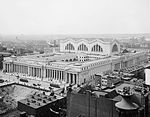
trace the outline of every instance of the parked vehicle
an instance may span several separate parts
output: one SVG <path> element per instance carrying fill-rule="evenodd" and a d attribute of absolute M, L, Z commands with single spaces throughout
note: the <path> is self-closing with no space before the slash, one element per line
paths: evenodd
<path fill-rule="evenodd" d="M 33 84 L 33 86 L 37 86 L 37 84 Z"/>
<path fill-rule="evenodd" d="M 0 83 L 3 83 L 5 81 L 2 79 L 0 79 Z"/>
<path fill-rule="evenodd" d="M 57 84 L 55 84 L 51 83 L 50 86 L 52 87 L 59 88 L 61 87 Z"/>
<path fill-rule="evenodd" d="M 26 79 L 21 78 L 20 81 L 24 82 L 28 82 L 28 80 Z"/>

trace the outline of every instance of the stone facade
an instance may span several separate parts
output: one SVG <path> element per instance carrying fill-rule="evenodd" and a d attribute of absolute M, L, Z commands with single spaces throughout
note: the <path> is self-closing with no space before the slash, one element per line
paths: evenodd
<path fill-rule="evenodd" d="M 93 39 L 95 38 L 89 39 L 78 39 L 78 40 L 73 38 L 69 39 L 61 40 L 60 43 L 60 51 L 63 52 L 81 52 L 95 54 L 108 55 L 108 56 L 113 54 L 117 54 L 120 53 L 120 45 L 118 41 L 114 39 L 110 39 L 105 41 L 101 39 Z"/>

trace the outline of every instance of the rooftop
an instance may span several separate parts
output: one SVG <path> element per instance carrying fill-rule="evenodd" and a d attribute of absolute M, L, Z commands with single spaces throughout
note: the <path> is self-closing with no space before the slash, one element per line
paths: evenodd
<path fill-rule="evenodd" d="M 40 54 L 24 56 L 20 56 L 15 58 L 14 56 L 12 57 L 5 58 L 5 61 L 10 62 L 14 61 L 14 63 L 29 64 L 34 66 L 34 65 L 38 66 L 42 67 L 40 66 L 52 67 L 57 69 L 58 68 L 64 70 L 68 70 L 79 71 L 84 70 L 81 68 L 92 66 L 90 67 L 97 65 L 97 62 L 100 65 L 104 64 L 108 64 L 110 62 L 114 60 L 120 60 L 121 57 L 129 58 L 135 56 L 139 56 L 139 55 L 144 53 L 142 52 L 138 52 L 134 53 L 130 52 L 131 53 L 127 53 L 110 56 L 98 55 L 93 54 L 77 53 L 64 53 L 46 54 Z M 80 59 L 84 59 L 84 61 L 80 61 Z"/>
<path fill-rule="evenodd" d="M 35 109 L 39 108 L 46 105 L 51 103 L 59 99 L 65 98 L 55 94 L 53 95 L 47 95 L 44 93 L 34 93 L 34 94 L 29 96 L 25 99 L 19 101 L 19 102 L 29 106 Z"/>
<path fill-rule="evenodd" d="M 114 41 L 116 39 L 110 38 L 68 38 L 64 39 L 61 41 L 72 40 L 76 42 L 84 40 L 90 42 L 92 42 L 96 40 L 99 40 L 103 42 L 108 42 L 109 43 Z"/>

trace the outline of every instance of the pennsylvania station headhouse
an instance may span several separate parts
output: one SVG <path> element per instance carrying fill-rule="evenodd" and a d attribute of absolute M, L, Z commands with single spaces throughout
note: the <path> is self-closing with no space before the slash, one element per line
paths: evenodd
<path fill-rule="evenodd" d="M 37 77 L 43 79 L 45 79 L 63 81 L 67 83 L 74 84 L 80 84 L 92 79 L 92 77 L 93 79 L 95 74 L 103 74 L 116 70 L 118 70 L 131 67 L 137 65 L 144 65 L 148 60 L 147 56 L 147 52 L 142 51 L 136 52 L 121 53 L 120 43 L 115 39 L 97 38 L 67 38 L 65 39 L 59 40 L 59 51 L 54 53 L 38 54 L 34 55 L 22 56 L 13 56 L 6 58 L 3 62 L 3 70 L 4 70 L 9 73 L 18 73 L 20 76 L 23 75 L 27 77 Z"/>
<path fill-rule="evenodd" d="M 93 54 L 106 55 L 110 56 L 108 55 L 116 54 L 120 53 L 120 45 L 118 41 L 114 39 L 96 39 L 90 38 L 82 39 L 75 38 L 71 39 L 61 40 L 60 45 L 60 51 L 65 52 L 72 52 L 79 53 L 84 52 L 82 53 Z"/>

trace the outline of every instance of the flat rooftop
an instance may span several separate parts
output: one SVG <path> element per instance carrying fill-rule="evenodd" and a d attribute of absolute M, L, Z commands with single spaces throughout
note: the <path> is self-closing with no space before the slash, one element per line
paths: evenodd
<path fill-rule="evenodd" d="M 39 108 L 43 106 L 51 104 L 51 103 L 56 101 L 60 99 L 61 99 L 65 98 L 55 94 L 53 96 L 49 95 L 46 95 L 42 93 L 34 93 L 34 94 L 29 96 L 25 99 L 18 101 L 21 103 L 26 105 L 35 109 Z"/>
<path fill-rule="evenodd" d="M 4 59 L 8 62 L 11 62 L 13 57 L 15 59 L 14 63 L 20 63 L 29 65 L 44 66 L 56 68 L 63 69 L 72 69 L 78 71 L 80 71 L 82 68 L 87 66 L 96 64 L 96 63 L 105 61 L 107 63 L 111 62 L 113 60 L 120 59 L 120 57 L 125 57 L 125 56 L 129 57 L 133 55 L 140 54 L 138 53 L 144 54 L 141 52 L 137 52 L 135 53 L 126 53 L 117 55 L 109 56 L 97 55 L 93 54 L 77 53 L 62 53 L 44 54 L 30 55 L 26 56 L 14 57 L 16 56 L 6 58 Z M 82 58 L 87 57 L 88 59 L 84 61 L 80 61 L 74 60 L 73 59 L 78 57 L 78 56 Z M 64 61 L 67 59 L 72 59 L 72 61 Z"/>

